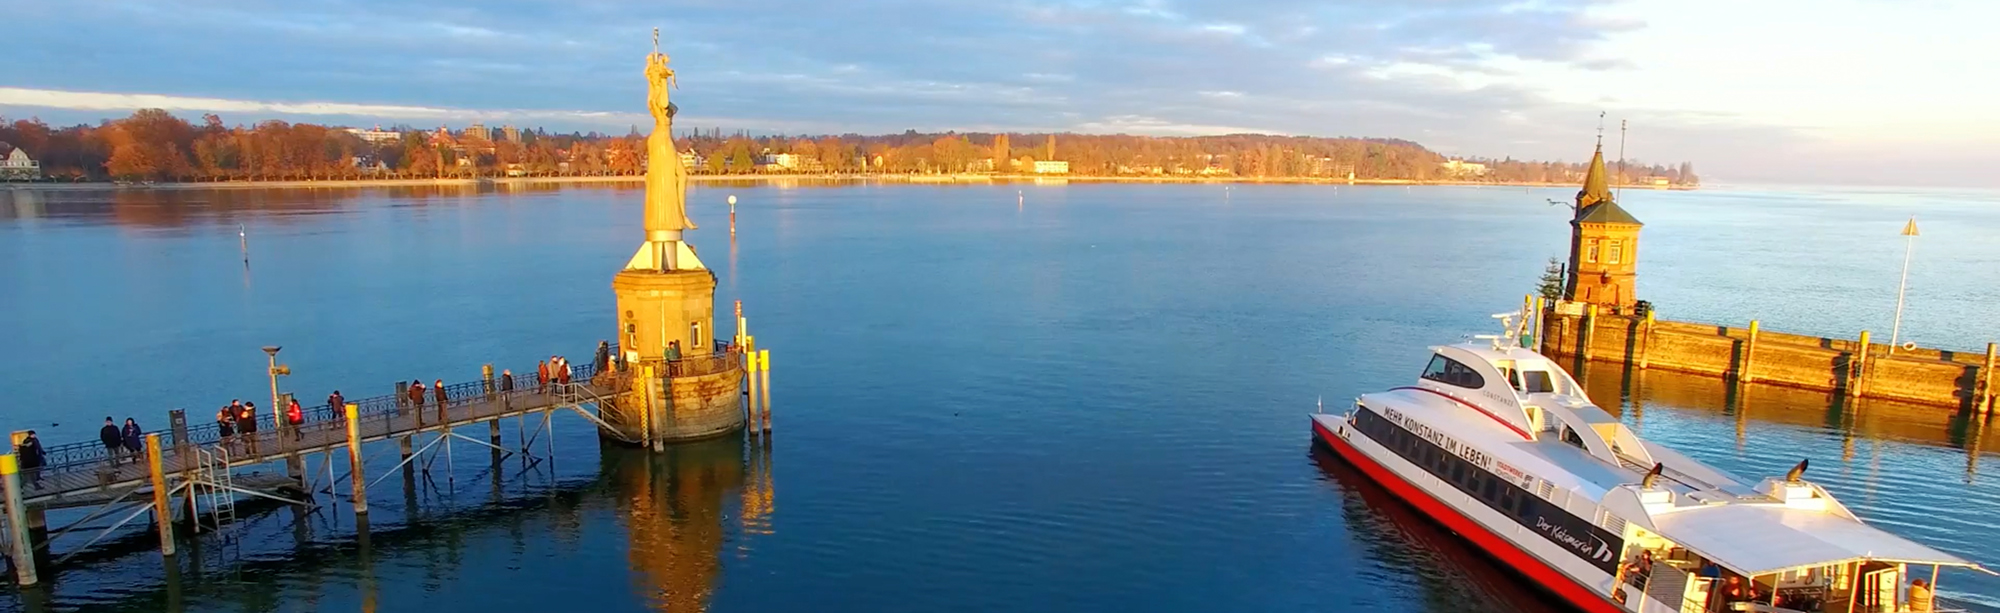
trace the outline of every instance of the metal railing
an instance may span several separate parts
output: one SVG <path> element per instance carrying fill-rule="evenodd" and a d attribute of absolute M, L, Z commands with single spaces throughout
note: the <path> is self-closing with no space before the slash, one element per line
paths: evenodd
<path fill-rule="evenodd" d="M 103 467 L 113 459 L 113 449 L 97 440 L 44 446 L 44 464 L 39 468 L 44 475 Z M 483 379 L 445 385 L 447 405 L 486 399 L 499 395 L 537 394 L 536 365 L 515 370 L 513 391 L 503 393 L 499 374 L 491 382 Z M 395 417 L 426 407 L 436 409 L 435 391 L 427 387 L 421 407 L 412 404 L 410 398 L 393 393 L 345 401 L 359 405 L 359 415 L 364 422 Z M 163 445 L 210 445 L 222 442 L 221 427 L 210 412 L 192 411 L 187 414 L 186 440 L 175 440 L 170 428 L 148 432 L 159 435 Z M 275 409 L 281 421 L 285 411 L 273 407 L 259 410 L 254 438 L 237 430 L 230 439 L 239 444 L 255 443 L 267 449 L 280 449 L 284 441 L 275 440 L 281 432 L 286 440 L 294 436 L 291 426 L 275 427 L 270 411 Z M 302 407 L 303 423 L 298 426 L 299 432 L 308 434 L 327 429 L 344 428 L 344 408 L 321 404 Z M 591 382 L 598 374 L 595 362 L 572 363 L 572 382 Z M 133 461 L 141 456 L 121 449 L 117 453 L 121 460 Z M 618 356 L 617 345 L 612 345 L 610 354 L 616 371 Z M 622 377 L 612 383 L 623 385 Z"/>

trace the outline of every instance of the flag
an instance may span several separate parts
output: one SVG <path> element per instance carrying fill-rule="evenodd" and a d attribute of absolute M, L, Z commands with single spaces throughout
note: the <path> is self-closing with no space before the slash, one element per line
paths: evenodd
<path fill-rule="evenodd" d="M 1913 215 L 1906 224 L 1900 234 L 1907 237 L 1914 237 L 1919 236 L 1919 231 Z"/>

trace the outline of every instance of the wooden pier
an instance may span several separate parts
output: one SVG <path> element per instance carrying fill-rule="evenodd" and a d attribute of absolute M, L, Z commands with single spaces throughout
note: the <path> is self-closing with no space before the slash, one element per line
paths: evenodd
<path fill-rule="evenodd" d="M 113 453 L 97 441 L 46 446 L 43 467 L 22 469 L 15 454 L 0 455 L 0 486 L 5 486 L 7 554 L 20 585 L 38 584 L 37 567 L 49 565 L 51 542 L 95 520 L 114 520 L 109 527 L 90 529 L 98 535 L 69 553 L 74 556 L 132 521 L 151 515 L 163 556 L 175 556 L 175 529 L 213 530 L 232 521 L 237 499 L 254 498 L 310 506 L 311 491 L 345 493 L 358 519 L 366 521 L 368 488 L 394 473 L 426 473 L 441 459 L 449 480 L 453 444 L 478 446 L 491 461 L 529 452 L 540 442 L 547 456 L 554 455 L 552 422 L 557 415 L 573 414 L 595 425 L 603 437 L 630 444 L 644 444 L 644 424 L 627 423 L 613 404 L 636 383 L 641 367 L 615 363 L 601 372 L 592 364 L 575 365 L 571 383 L 539 385 L 532 374 L 508 383 L 494 378 L 489 364 L 482 380 L 446 385 L 442 404 L 429 390 L 421 403 L 399 393 L 352 401 L 341 407 L 322 405 L 303 410 L 304 423 L 295 428 L 285 422 L 283 409 L 258 414 L 258 432 L 224 437 L 213 420 L 191 425 L 182 411 L 172 411 L 170 430 L 148 433 L 142 453 Z M 398 463 L 384 469 L 365 466 L 365 444 L 396 440 Z M 747 372 L 748 357 L 733 344 L 717 342 L 714 353 L 691 361 L 733 361 L 735 373 Z M 92 509 L 68 527 L 50 531 L 45 516 L 50 509 Z M 516 419 L 518 449 L 502 445 L 502 421 Z M 237 474 L 242 468 L 284 462 L 285 473 Z M 315 454 L 321 474 L 303 474 Z"/>

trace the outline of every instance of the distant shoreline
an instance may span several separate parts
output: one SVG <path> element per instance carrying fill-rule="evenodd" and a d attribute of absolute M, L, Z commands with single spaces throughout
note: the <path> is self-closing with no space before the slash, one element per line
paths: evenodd
<path fill-rule="evenodd" d="M 1032 183 L 1037 184 L 1093 183 L 1279 184 L 1322 185 L 1548 187 L 1575 187 L 1576 182 L 1502 182 L 1382 179 L 1337 179 L 1321 177 L 1151 176 L 1104 176 L 959 174 L 955 175 L 886 173 L 882 174 L 819 174 L 689 175 L 690 183 L 800 181 L 805 182 L 870 182 L 926 184 Z M 109 182 L 43 183 L 0 183 L 0 190 L 87 190 L 278 189 L 407 187 L 556 184 L 641 184 L 644 176 L 560 176 L 540 177 L 397 179 L 357 179 L 138 183 Z M 1612 187 L 1667 190 L 1695 190 L 1699 186 L 1630 184 Z"/>

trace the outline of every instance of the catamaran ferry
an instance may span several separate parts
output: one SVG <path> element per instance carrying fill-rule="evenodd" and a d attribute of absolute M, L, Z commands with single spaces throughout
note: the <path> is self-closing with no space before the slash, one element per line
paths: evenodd
<path fill-rule="evenodd" d="M 1426 514 L 1553 593 L 1591 613 L 1850 612 L 1930 611 L 1939 567 L 1961 567 L 1990 572 L 1969 561 L 1866 525 L 1822 487 L 1803 480 L 1804 460 L 1787 475 L 1751 484 L 1637 435 L 1588 399 L 1580 386 L 1555 363 L 1522 344 L 1510 333 L 1437 348 L 1414 385 L 1361 396 L 1346 414 L 1314 413 L 1311 426 L 1316 440 Z"/>

